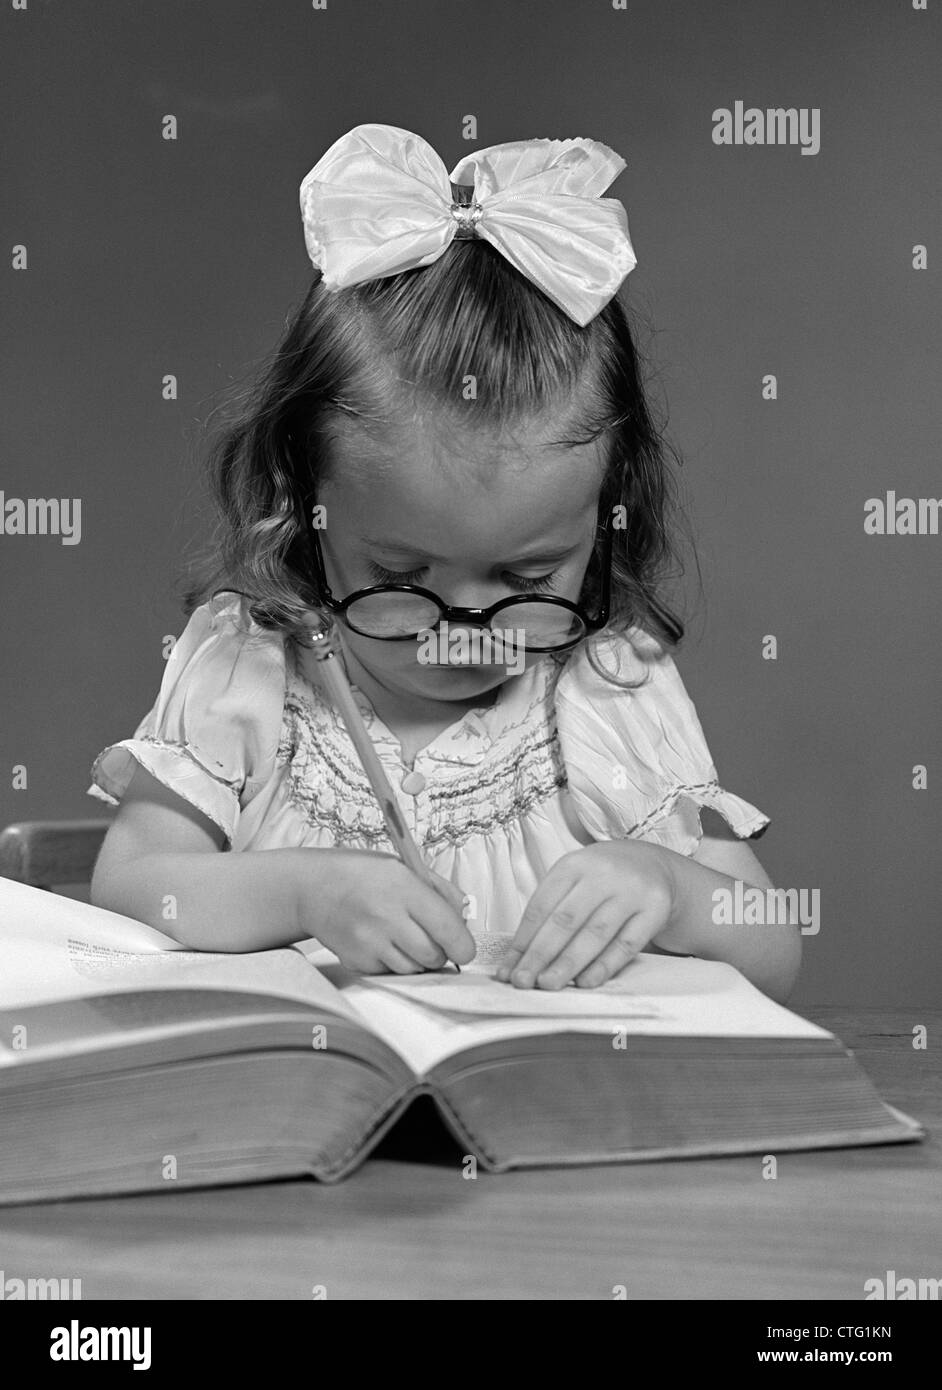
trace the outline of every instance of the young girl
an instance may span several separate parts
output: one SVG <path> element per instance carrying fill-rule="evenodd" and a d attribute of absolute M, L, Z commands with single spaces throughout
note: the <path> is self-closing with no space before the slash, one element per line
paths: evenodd
<path fill-rule="evenodd" d="M 685 630 L 657 595 L 669 549 L 665 518 L 670 485 L 618 287 L 635 263 L 622 205 L 601 195 L 625 162 L 594 140 L 527 140 L 471 153 L 450 174 L 420 136 L 372 124 L 340 138 L 302 183 L 302 217 L 316 278 L 243 416 L 216 448 L 216 483 L 224 520 L 214 573 L 188 596 L 189 621 L 168 660 L 156 703 L 131 738 L 107 747 L 94 763 L 92 793 L 120 806 L 93 875 L 93 902 L 140 919 L 196 950 L 253 951 L 315 938 L 354 971 L 409 973 L 472 960 L 481 932 L 515 933 L 511 963 L 500 975 L 521 987 L 598 986 L 644 948 L 729 961 L 774 998 L 786 999 L 799 969 L 799 927 L 714 924 L 714 892 L 745 884 L 773 887 L 745 840 L 760 836 L 769 818 L 720 785 L 694 708 L 669 653 Z M 404 818 L 441 887 L 430 887 L 395 858 L 379 807 L 342 722 L 322 688 L 307 632 L 326 607 L 338 621 L 345 669 Z M 711 834 L 701 833 L 700 808 L 719 813 Z"/>

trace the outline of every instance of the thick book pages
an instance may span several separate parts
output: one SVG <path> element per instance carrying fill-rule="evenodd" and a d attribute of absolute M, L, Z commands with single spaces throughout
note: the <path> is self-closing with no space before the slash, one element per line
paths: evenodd
<path fill-rule="evenodd" d="M 492 977 L 504 942 L 484 937 L 472 969 L 407 976 L 354 976 L 317 943 L 241 955 L 193 952 L 134 920 L 0 878 L 0 1203 L 218 1184 L 307 1175 L 334 1182 L 355 1170 L 417 1094 L 431 1094 L 462 1155 L 473 1155 L 485 1170 L 894 1142 L 921 1138 L 921 1126 L 883 1103 L 852 1057 L 834 1036 L 767 999 L 729 965 L 645 954 L 599 990 L 520 991 Z"/>

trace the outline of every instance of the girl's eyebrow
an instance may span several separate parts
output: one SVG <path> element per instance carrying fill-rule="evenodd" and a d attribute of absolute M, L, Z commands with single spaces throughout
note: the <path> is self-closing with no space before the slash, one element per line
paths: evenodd
<path fill-rule="evenodd" d="M 360 540 L 371 548 L 402 556 L 413 557 L 435 562 L 446 561 L 450 558 L 436 555 L 417 546 L 404 544 L 384 537 L 379 538 L 361 534 Z M 547 547 L 542 549 L 534 549 L 529 555 L 519 554 L 512 560 L 505 563 L 531 563 L 535 560 L 545 560 L 549 562 L 556 562 L 574 553 L 580 547 L 581 541 L 568 546 Z"/>

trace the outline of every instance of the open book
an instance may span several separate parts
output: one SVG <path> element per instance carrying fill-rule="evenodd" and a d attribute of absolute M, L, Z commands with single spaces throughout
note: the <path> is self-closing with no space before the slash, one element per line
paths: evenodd
<path fill-rule="evenodd" d="M 883 1103 L 853 1058 L 834 1036 L 773 1002 L 726 964 L 644 953 L 599 990 L 522 991 L 493 977 L 505 941 L 483 937 L 473 966 L 411 976 L 350 974 L 318 943 L 242 955 L 191 952 L 143 923 L 0 878 L 0 1203 L 222 1184 L 307 1175 L 333 1182 L 354 1171 L 417 1095 L 429 1093 L 459 1146 L 485 1170 L 863 1145 L 919 1139 L 920 1125 Z"/>

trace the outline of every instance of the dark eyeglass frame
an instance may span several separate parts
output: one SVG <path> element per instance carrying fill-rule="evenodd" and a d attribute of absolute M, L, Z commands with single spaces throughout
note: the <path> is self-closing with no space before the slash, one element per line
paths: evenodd
<path fill-rule="evenodd" d="M 471 608 L 448 605 L 434 592 L 423 587 L 405 584 L 378 584 L 356 590 L 341 600 L 335 599 L 328 584 L 318 529 L 314 527 L 312 518 L 314 502 L 310 501 L 304 509 L 311 561 L 319 602 L 355 633 L 379 641 L 415 641 L 422 631 L 433 629 L 443 621 L 489 628 L 491 620 L 498 611 L 537 601 L 563 608 L 575 614 L 587 631 L 566 641 L 546 646 L 524 645 L 524 650 L 532 652 L 550 652 L 570 648 L 607 624 L 610 614 L 613 533 L 610 508 L 600 501 L 596 527 L 602 532 L 601 589 L 598 614 L 593 619 L 581 605 L 559 597 L 536 593 L 513 595 L 486 608 Z M 434 603 L 440 611 L 438 621 L 414 633 L 383 636 L 363 632 L 347 619 L 346 611 L 356 601 L 383 592 L 415 594 Z"/>

